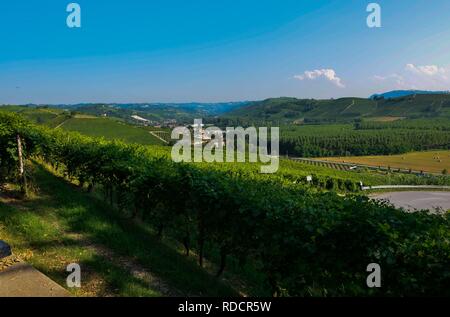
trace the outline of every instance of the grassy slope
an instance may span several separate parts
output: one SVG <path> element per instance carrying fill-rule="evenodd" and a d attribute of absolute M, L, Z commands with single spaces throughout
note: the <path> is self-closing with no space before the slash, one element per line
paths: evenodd
<path fill-rule="evenodd" d="M 109 140 L 118 139 L 132 143 L 137 143 L 145 145 L 162 145 L 161 141 L 153 136 L 143 128 L 126 124 L 119 121 L 107 118 L 73 118 L 68 120 L 61 125 L 61 128 L 70 131 L 76 131 L 86 135 L 97 137 L 103 137 Z"/>
<path fill-rule="evenodd" d="M 272 98 L 226 113 L 224 117 L 237 117 L 241 118 L 265 120 L 286 123 L 305 118 L 312 119 L 344 119 L 362 116 L 375 111 L 376 103 L 368 99 L 356 98 L 344 98 L 333 100 L 315 100 L 288 98 Z"/>
<path fill-rule="evenodd" d="M 440 173 L 445 169 L 450 172 L 450 151 L 437 150 L 435 151 L 415 152 L 398 155 L 384 156 L 373 156 L 351 157 L 333 157 L 321 158 L 324 160 L 338 162 L 344 162 L 377 166 L 390 166 L 393 168 L 398 168 L 409 169 L 434 173 Z"/>
<path fill-rule="evenodd" d="M 55 120 L 57 121 L 65 119 L 65 111 L 60 109 L 48 108 L 38 108 L 22 106 L 1 106 L 0 110 L 19 113 L 27 119 L 34 123 L 43 124 L 50 126 L 52 126 L 52 124 Z"/>
<path fill-rule="evenodd" d="M 72 185 L 50 173 L 39 165 L 35 165 L 34 182 L 39 188 L 39 193 L 34 197 L 25 201 L 14 200 L 4 196 L 0 200 L 0 238 L 6 240 L 12 245 L 14 252 L 64 286 L 67 274 L 65 269 L 68 264 L 75 262 L 82 266 L 82 289 L 73 291 L 75 295 L 86 296 L 153 296 L 179 294 L 186 295 L 226 296 L 238 294 L 233 289 L 215 278 L 195 264 L 194 259 L 183 256 L 177 248 L 157 240 L 142 226 L 120 218 L 103 202 L 88 195 Z M 155 277 L 162 280 L 168 286 L 164 288 L 146 283 L 142 279 L 132 275 L 117 259 L 121 257 L 131 259 L 150 272 Z M 106 256 L 95 248 L 89 247 L 94 244 L 107 249 L 111 255 Z"/>
<path fill-rule="evenodd" d="M 68 113 L 61 109 L 47 108 L 35 108 L 20 106 L 2 106 L 0 110 L 20 113 L 22 115 L 33 123 L 42 124 L 53 128 L 60 127 L 66 130 L 79 132 L 86 135 L 100 137 L 110 140 L 117 139 L 132 143 L 137 143 L 145 145 L 163 145 L 163 143 L 148 132 L 144 128 L 130 125 L 111 118 L 101 118 L 84 115 L 77 115 L 71 119 L 67 117 Z"/>

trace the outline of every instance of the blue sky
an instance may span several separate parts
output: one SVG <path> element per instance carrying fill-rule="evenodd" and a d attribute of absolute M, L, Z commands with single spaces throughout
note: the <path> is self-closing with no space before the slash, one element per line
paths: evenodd
<path fill-rule="evenodd" d="M 0 104 L 104 102 L 167 102 L 253 100 L 282 96 L 291 96 L 303 98 L 323 98 L 349 96 L 367 96 L 373 93 L 394 89 L 423 89 L 450 90 L 450 0 L 392 0 L 378 1 L 382 10 L 382 28 L 368 28 L 366 24 L 366 5 L 373 1 L 359 0 L 244 0 L 240 1 L 224 0 L 79 0 L 82 24 L 81 29 L 69 29 L 66 24 L 66 6 L 72 1 L 58 0 L 29 0 L 25 1 L 2 1 L 0 5 Z"/>

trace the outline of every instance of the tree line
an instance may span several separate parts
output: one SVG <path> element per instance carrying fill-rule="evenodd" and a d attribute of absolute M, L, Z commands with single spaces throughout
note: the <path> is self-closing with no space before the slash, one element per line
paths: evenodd
<path fill-rule="evenodd" d="M 308 133 L 302 134 L 301 131 L 282 134 L 280 141 L 280 154 L 288 154 L 292 156 L 309 157 L 346 156 L 383 155 L 399 154 L 414 151 L 419 151 L 439 149 L 450 149 L 450 133 L 443 131 L 423 130 L 407 130 L 399 129 L 395 130 L 385 129 L 377 130 L 343 130 L 333 134 L 329 132 L 313 134 Z"/>

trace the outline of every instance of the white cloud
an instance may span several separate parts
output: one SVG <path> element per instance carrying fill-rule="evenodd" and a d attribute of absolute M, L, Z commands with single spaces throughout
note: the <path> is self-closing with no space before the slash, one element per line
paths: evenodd
<path fill-rule="evenodd" d="M 396 86 L 396 88 L 407 88 L 408 85 L 405 82 L 405 81 L 404 77 L 398 74 L 394 73 L 386 76 L 381 76 L 377 75 L 373 76 L 374 79 L 379 82 L 384 82 L 388 81 L 389 82 L 393 82 Z M 410 87 L 413 88 L 415 87 Z"/>
<path fill-rule="evenodd" d="M 295 75 L 294 78 L 302 81 L 305 80 L 314 80 L 321 77 L 331 82 L 335 85 L 340 88 L 345 88 L 345 86 L 342 82 L 341 78 L 340 78 L 336 76 L 336 72 L 332 69 L 316 69 L 318 70 L 309 71 L 305 71 L 303 74 L 299 75 Z"/>
<path fill-rule="evenodd" d="M 447 70 L 441 67 L 434 65 L 417 66 L 413 64 L 407 64 L 405 68 L 406 70 L 416 74 L 420 74 L 422 75 L 429 76 L 444 75 L 446 78 L 445 74 L 447 73 Z"/>
<path fill-rule="evenodd" d="M 411 64 L 407 64 L 402 71 L 384 76 L 375 75 L 373 78 L 388 89 L 412 89 L 435 90 L 450 90 L 450 81 L 449 77 L 450 73 L 450 68 L 441 67 L 436 65 L 423 65 L 423 66 Z"/>

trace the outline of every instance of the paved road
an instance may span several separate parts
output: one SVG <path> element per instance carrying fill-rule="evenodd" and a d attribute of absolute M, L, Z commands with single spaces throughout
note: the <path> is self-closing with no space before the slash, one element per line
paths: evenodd
<path fill-rule="evenodd" d="M 434 192 L 430 191 L 404 191 L 402 192 L 395 192 L 371 195 L 372 198 L 389 200 L 391 203 L 397 207 L 402 207 L 408 210 L 421 209 L 428 209 L 433 210 L 439 207 L 445 210 L 450 210 L 450 192 L 438 191 Z"/>

